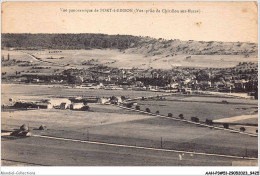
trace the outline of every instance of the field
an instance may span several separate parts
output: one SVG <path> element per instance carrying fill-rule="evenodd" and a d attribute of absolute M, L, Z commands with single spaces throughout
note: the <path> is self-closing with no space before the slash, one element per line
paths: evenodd
<path fill-rule="evenodd" d="M 45 138 L 35 136 L 22 138 L 2 136 L 2 164 L 5 165 L 52 165 L 61 166 L 66 165 L 75 166 L 108 166 L 112 165 L 121 166 L 159 165 L 166 166 L 176 166 L 180 165 L 187 166 L 191 165 L 196 166 L 230 166 L 236 163 L 245 163 L 257 164 L 255 160 L 246 160 L 242 157 L 250 157 L 257 158 L 258 154 L 258 142 L 257 137 L 251 137 L 247 135 L 202 127 L 196 125 L 148 115 L 122 109 L 116 106 L 96 104 L 89 104 L 91 111 L 80 111 L 49 109 L 31 110 L 25 110 L 21 111 L 13 110 L 6 110 L 1 112 L 2 117 L 1 122 L 2 134 L 17 129 L 23 124 L 29 124 L 32 134 L 44 136 L 56 137 L 59 139 Z M 158 109 L 162 115 L 171 111 L 175 117 L 182 112 L 187 120 L 191 116 L 197 116 L 202 120 L 207 118 L 212 119 L 219 119 L 239 115 L 250 114 L 257 109 L 257 101 L 234 98 L 225 98 L 230 104 L 221 104 L 223 97 L 180 95 L 166 96 L 166 100 L 160 101 L 151 100 L 138 101 L 142 109 L 149 107 L 153 113 Z M 2 84 L 2 100 L 7 102 L 9 98 L 20 99 L 38 99 L 62 96 L 95 96 L 99 97 L 117 95 L 123 95 L 132 98 L 143 96 L 155 96 L 159 93 L 124 90 L 92 90 L 71 88 L 59 86 L 40 85 Z M 43 131 L 37 130 L 40 125 L 46 125 L 48 130 Z M 94 143 L 74 141 L 73 140 L 93 141 L 102 143 Z M 217 155 L 237 156 L 242 158 L 226 157 Z M 131 146 L 133 147 L 123 147 L 119 145 Z M 179 150 L 177 151 L 167 151 L 167 149 L 172 150 Z M 250 127 L 245 128 L 250 131 Z"/>
<path fill-rule="evenodd" d="M 244 58 L 244 56 L 236 55 L 180 55 L 167 57 L 164 55 L 149 56 L 149 57 L 142 54 L 130 53 L 123 52 L 123 51 L 107 49 L 106 50 L 94 49 L 89 50 L 32 50 L 10 51 L 2 51 L 2 54 L 6 59 L 8 52 L 12 58 L 12 59 L 32 61 L 34 63 L 39 63 L 44 62 L 45 64 L 57 69 L 58 68 L 62 69 L 65 68 L 86 68 L 91 65 L 81 65 L 86 61 L 93 59 L 92 64 L 101 64 L 106 65 L 111 67 L 124 68 L 128 68 L 137 67 L 142 69 L 146 69 L 150 66 L 156 69 L 170 69 L 175 66 L 201 67 L 224 68 L 229 67 L 233 67 L 240 62 L 257 62 L 257 58 L 254 57 Z M 40 61 L 29 55 L 37 56 L 36 57 L 41 59 Z M 187 56 L 191 56 L 190 60 L 185 59 Z M 62 51 L 60 52 L 53 53 L 54 51 Z"/>
<path fill-rule="evenodd" d="M 15 99 L 13 100 L 22 99 L 40 99 L 54 97 L 68 97 L 72 96 L 77 97 L 75 96 L 92 97 L 102 97 L 121 96 L 125 96 L 129 98 L 134 98 L 144 96 L 155 96 L 163 94 L 159 92 L 142 91 L 122 90 L 105 90 L 101 89 L 97 90 L 91 89 L 78 88 L 74 88 L 63 86 L 47 85 L 17 84 L 2 84 L 2 103 L 4 104 L 8 102 L 10 97 L 11 98 Z"/>
<path fill-rule="evenodd" d="M 22 74 L 31 73 L 37 73 L 42 74 L 40 73 L 52 74 L 56 72 L 57 73 L 56 69 L 60 69 L 60 71 L 63 71 L 65 67 L 48 63 L 44 63 L 44 65 L 38 60 L 28 54 L 27 54 L 23 51 L 10 51 L 2 50 L 1 56 L 4 57 L 5 61 L 7 60 L 8 53 L 10 57 L 10 61 L 15 60 L 16 60 L 16 65 L 2 66 L 2 73 L 5 72 L 6 72 L 6 76 L 15 76 L 16 72 L 20 72 L 21 76 Z M 41 66 L 46 68 L 43 69 L 34 69 L 31 67 L 36 66 L 36 67 Z"/>
<path fill-rule="evenodd" d="M 152 67 L 156 69 L 169 69 L 173 66 L 181 66 L 204 67 L 213 67 L 217 68 L 228 67 L 232 67 L 243 61 L 252 62 L 257 62 L 257 58 L 244 58 L 243 56 L 223 55 L 193 55 L 191 60 L 184 59 L 189 55 L 182 55 L 167 57 L 163 56 L 163 55 L 147 57 L 143 55 L 139 54 L 128 53 L 120 52 L 117 50 L 101 50 L 95 49 L 93 50 L 79 50 L 75 52 L 75 50 L 62 50 L 61 49 L 62 53 L 49 53 L 49 50 L 32 52 L 35 56 L 42 58 L 51 62 L 53 61 L 47 58 L 54 57 L 53 62 L 61 64 L 81 65 L 82 61 L 94 59 L 98 61 L 96 63 L 102 64 L 113 67 L 122 68 L 130 68 L 135 67 L 144 68 L 148 68 L 149 64 Z M 61 57 L 64 57 L 64 59 L 56 59 Z M 151 64 L 149 63 L 151 60 Z"/>
<path fill-rule="evenodd" d="M 48 139 L 29 137 L 31 138 L 26 138 L 19 141 L 12 140 L 3 142 L 5 155 L 1 158 L 4 159 L 8 156 L 9 160 L 9 165 L 17 165 L 17 163 L 22 163 L 23 165 L 64 166 L 161 166 L 184 166 L 182 165 L 191 166 L 229 166 L 236 162 L 240 162 L 243 160 L 199 155 L 190 155 L 171 152 L 151 151 L 148 150 L 128 149 L 117 147 L 112 147 L 99 145 L 75 143 L 76 142 L 49 140 Z M 256 160 L 248 160 L 239 164 L 240 165 L 244 165 L 249 163 L 252 165 L 257 165 Z M 180 161 L 180 154 L 182 158 Z"/>
<path fill-rule="evenodd" d="M 173 95 L 175 96 L 166 97 L 166 100 L 148 100 L 142 101 L 144 100 L 138 100 L 137 102 L 140 106 L 142 111 L 148 108 L 154 113 L 158 111 L 163 115 L 168 115 L 168 113 L 172 113 L 174 117 L 178 117 L 182 113 L 186 119 L 190 119 L 192 117 L 198 117 L 201 121 L 205 121 L 207 118 L 212 120 L 224 118 L 241 115 L 249 115 L 257 113 L 257 101 L 255 100 L 238 99 L 232 98 L 225 98 L 207 97 L 191 96 L 193 97 L 185 96 L 187 97 Z M 222 103 L 223 100 L 228 101 L 228 104 Z"/>
<path fill-rule="evenodd" d="M 31 129 L 36 129 L 43 124 L 49 127 L 47 131 L 32 130 L 32 134 L 37 134 L 64 138 L 85 140 L 121 144 L 160 148 L 160 140 L 163 139 L 163 148 L 170 149 L 177 149 L 187 151 L 212 153 L 232 155 L 245 156 L 247 151 L 247 156 L 253 157 L 257 157 L 257 138 L 248 136 L 225 132 L 217 130 L 211 130 L 207 128 L 197 127 L 193 125 L 185 124 L 167 119 L 163 119 L 137 114 L 130 114 L 127 112 L 118 113 L 119 109 L 112 112 L 79 112 L 67 110 L 38 110 L 24 111 L 2 112 L 2 129 L 9 130 L 17 128 L 24 123 L 29 125 Z M 53 140 L 34 139 L 29 138 L 13 140 L 2 138 L 2 150 L 4 159 L 8 159 L 17 160 L 13 154 L 13 159 L 7 154 L 10 149 L 5 146 L 11 143 L 16 143 L 20 144 L 27 143 L 26 141 L 32 141 L 25 146 L 31 143 L 40 145 L 45 144 L 41 147 L 52 145 Z M 43 164 L 33 160 L 33 158 L 39 158 L 43 153 L 35 151 L 31 153 L 22 151 L 17 153 L 17 158 L 23 158 L 29 154 L 31 162 Z M 80 144 L 64 144 L 63 148 L 71 148 L 71 146 Z M 248 144 L 246 150 L 244 142 Z M 100 105 L 103 110 L 102 106 L 109 106 L 107 105 Z M 24 161 L 29 162 L 26 158 Z M 75 160 L 78 157 L 74 156 Z M 203 164 L 198 162 L 198 165 Z M 220 162 L 219 165 L 224 164 Z M 209 165 L 213 164 L 209 162 Z"/>

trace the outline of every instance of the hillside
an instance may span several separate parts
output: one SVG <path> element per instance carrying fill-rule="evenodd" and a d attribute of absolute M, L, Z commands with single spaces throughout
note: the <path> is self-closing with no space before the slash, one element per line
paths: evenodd
<path fill-rule="evenodd" d="M 224 42 L 208 41 L 210 42 L 202 41 L 195 41 L 191 40 L 187 41 L 176 40 L 152 39 L 148 38 L 144 38 L 138 43 L 143 43 L 136 48 L 128 49 L 127 52 L 130 53 L 140 53 L 144 54 L 148 56 L 165 55 L 167 57 L 178 55 L 242 55 L 246 57 L 253 56 L 257 56 L 257 44 L 253 43 L 230 42 Z"/>
<path fill-rule="evenodd" d="M 197 41 L 183 41 L 176 39 L 174 40 L 156 39 L 149 37 L 145 37 L 126 35 L 117 35 L 95 34 L 2 34 L 2 48 L 31 49 L 61 49 L 65 50 L 72 49 L 120 49 L 120 50 L 130 54 L 142 54 L 146 56 L 161 56 L 168 57 L 178 55 L 240 55 L 244 57 L 257 56 L 257 52 L 258 45 L 254 43 L 233 42 Z"/>

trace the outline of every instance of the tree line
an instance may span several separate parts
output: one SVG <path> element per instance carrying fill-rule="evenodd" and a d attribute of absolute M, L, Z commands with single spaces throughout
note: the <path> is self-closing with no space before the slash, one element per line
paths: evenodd
<path fill-rule="evenodd" d="M 38 49 L 89 49 L 93 48 L 104 49 L 108 48 L 119 49 L 125 49 L 138 46 L 141 37 L 134 36 L 128 35 L 117 35 L 95 34 L 2 34 L 2 47 L 15 48 L 20 48 L 22 49 L 27 48 Z"/>

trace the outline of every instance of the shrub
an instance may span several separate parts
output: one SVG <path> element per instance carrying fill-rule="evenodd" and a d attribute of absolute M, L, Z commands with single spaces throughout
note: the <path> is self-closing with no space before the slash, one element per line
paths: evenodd
<path fill-rule="evenodd" d="M 121 96 L 122 101 L 126 100 L 126 97 L 125 96 Z"/>
<path fill-rule="evenodd" d="M 185 119 L 184 118 L 183 114 L 179 114 L 179 118 L 181 119 Z"/>
<path fill-rule="evenodd" d="M 168 113 L 168 117 L 172 117 L 173 116 L 172 113 Z"/>
<path fill-rule="evenodd" d="M 39 128 L 39 130 L 47 130 L 47 127 L 45 125 L 41 125 Z"/>
<path fill-rule="evenodd" d="M 224 100 L 222 100 L 223 105 L 224 104 L 228 104 L 228 101 Z"/>
<path fill-rule="evenodd" d="M 138 105 L 136 105 L 135 109 L 138 110 L 140 110 L 140 106 Z"/>
<path fill-rule="evenodd" d="M 127 108 L 132 108 L 132 104 L 130 103 L 128 103 L 127 106 Z"/>
<path fill-rule="evenodd" d="M 9 135 L 14 136 L 21 136 L 25 137 L 26 136 L 30 136 L 30 132 L 28 131 L 23 131 L 17 130 L 15 131 L 14 131 Z"/>
<path fill-rule="evenodd" d="M 243 127 L 241 127 L 240 130 L 241 132 L 245 132 L 243 131 L 247 130 Z"/>
<path fill-rule="evenodd" d="M 115 100 L 117 98 L 115 96 L 111 96 L 110 99 L 111 100 Z"/>
<path fill-rule="evenodd" d="M 150 113 L 151 112 L 149 108 L 146 108 L 146 112 Z"/>
<path fill-rule="evenodd" d="M 229 128 L 229 124 L 228 123 L 224 123 L 223 126 L 224 128 L 228 129 Z"/>
<path fill-rule="evenodd" d="M 85 106 L 80 109 L 83 111 L 88 111 L 90 109 L 89 106 Z"/>
<path fill-rule="evenodd" d="M 191 117 L 191 121 L 195 122 L 199 122 L 199 118 L 195 117 Z"/>
<path fill-rule="evenodd" d="M 156 113 L 157 114 L 161 113 L 157 110 Z"/>

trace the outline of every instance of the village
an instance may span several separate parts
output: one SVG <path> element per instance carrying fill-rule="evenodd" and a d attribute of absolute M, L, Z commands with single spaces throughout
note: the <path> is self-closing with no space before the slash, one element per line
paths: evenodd
<path fill-rule="evenodd" d="M 148 91 L 167 92 L 178 92 L 188 94 L 193 92 L 202 91 L 234 93 L 246 93 L 254 99 L 258 99 L 258 81 L 257 77 L 258 73 L 258 67 L 257 63 L 251 62 L 241 62 L 234 67 L 228 68 L 208 68 L 186 67 L 174 67 L 170 70 L 154 69 L 151 67 L 147 69 L 134 68 L 130 69 L 117 68 L 111 67 L 96 63 L 94 59 L 81 63 L 87 68 L 78 68 L 54 69 L 53 73 L 46 73 L 46 70 L 51 70 L 51 66 L 40 66 L 37 64 L 33 64 L 27 61 L 15 61 L 9 53 L 6 57 L 2 55 L 2 66 L 7 68 L 14 65 L 20 67 L 22 71 L 17 71 L 12 75 L 5 71 L 2 71 L 2 81 L 5 82 L 24 83 L 35 84 L 59 84 L 67 86 L 74 86 L 90 89 L 121 90 L 125 89 L 132 90 Z M 23 71 L 24 68 L 30 68 L 28 71 Z"/>

